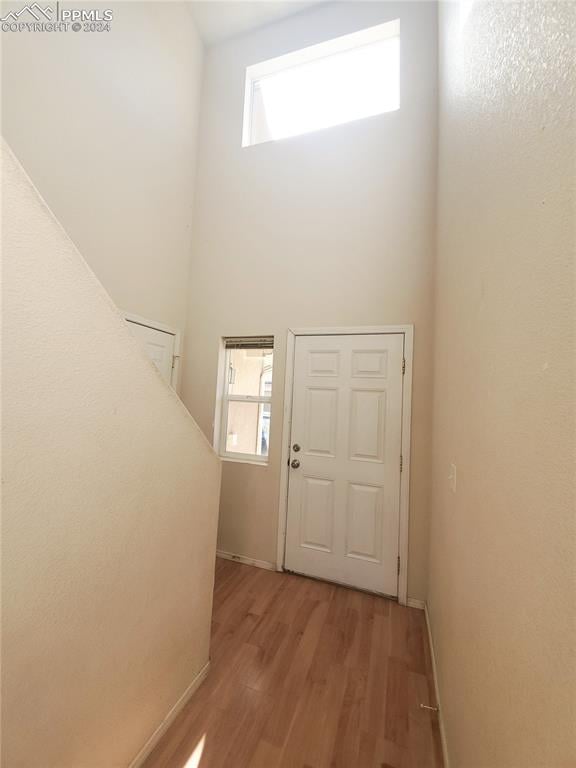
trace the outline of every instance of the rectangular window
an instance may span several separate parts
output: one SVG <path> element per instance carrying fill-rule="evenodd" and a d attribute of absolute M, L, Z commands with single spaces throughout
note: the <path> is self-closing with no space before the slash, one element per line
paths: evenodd
<path fill-rule="evenodd" d="M 262 462 L 266 462 L 269 450 L 273 360 L 273 337 L 224 338 L 225 349 L 220 440 L 220 456 Z"/>
<path fill-rule="evenodd" d="M 242 146 L 247 146 L 298 135 L 399 109 L 400 103 L 400 20 L 395 20 L 321 43 L 251 66 L 247 68 Z"/>

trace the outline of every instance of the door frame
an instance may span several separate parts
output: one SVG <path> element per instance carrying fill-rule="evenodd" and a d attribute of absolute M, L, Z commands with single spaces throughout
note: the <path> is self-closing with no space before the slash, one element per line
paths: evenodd
<path fill-rule="evenodd" d="M 139 325 L 174 336 L 174 347 L 170 383 L 171 387 L 180 395 L 181 345 L 181 331 L 171 327 L 163 323 L 149 320 L 137 314 L 120 310 L 124 320 L 134 324 Z"/>
<path fill-rule="evenodd" d="M 398 602 L 403 605 L 407 605 L 408 560 L 409 546 L 409 510 L 412 380 L 414 326 L 410 324 L 397 325 L 354 327 L 304 328 L 288 329 L 287 335 L 281 466 L 276 566 L 278 571 L 284 570 L 288 506 L 288 464 L 290 453 L 290 440 L 294 377 L 294 358 L 296 337 L 305 336 L 403 334 L 405 367 L 402 392 L 402 416 L 401 453 L 403 462 L 400 483 L 399 555 L 400 561 L 398 580 Z"/>

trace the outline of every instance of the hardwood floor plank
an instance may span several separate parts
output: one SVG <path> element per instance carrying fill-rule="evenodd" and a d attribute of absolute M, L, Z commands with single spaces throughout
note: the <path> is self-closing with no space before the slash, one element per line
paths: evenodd
<path fill-rule="evenodd" d="M 269 767 L 279 765 L 280 757 L 280 749 L 277 747 L 263 740 L 260 740 L 256 750 L 249 764 L 249 768 L 271 768 Z"/>
<path fill-rule="evenodd" d="M 391 657 L 388 661 L 388 670 L 386 692 L 385 725 L 384 735 L 387 740 L 402 748 L 407 747 L 408 737 L 408 668 L 405 661 L 396 657 Z"/>
<path fill-rule="evenodd" d="M 380 612 L 375 612 L 372 617 L 368 651 L 369 656 L 367 678 L 367 690 L 363 710 L 362 726 L 365 732 L 384 735 L 386 695 L 388 672 L 390 637 L 390 617 Z"/>
<path fill-rule="evenodd" d="M 355 668 L 346 670 L 346 686 L 339 715 L 331 763 L 334 768 L 345 768 L 358 765 L 360 749 L 360 727 L 362 715 L 362 703 L 365 697 L 366 685 L 366 676 L 364 672 Z"/>
<path fill-rule="evenodd" d="M 442 768 L 442 757 L 437 713 L 419 708 L 421 703 L 435 706 L 431 659 L 423 612 L 400 606 L 391 600 L 291 574 L 281 574 L 219 559 L 216 566 L 210 671 L 208 677 L 149 756 L 144 768 L 185 768 L 189 763 L 201 768 Z"/>

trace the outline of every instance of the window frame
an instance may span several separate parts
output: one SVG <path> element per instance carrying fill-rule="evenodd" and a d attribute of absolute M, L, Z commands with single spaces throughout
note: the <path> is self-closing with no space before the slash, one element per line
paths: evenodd
<path fill-rule="evenodd" d="M 221 339 L 220 362 L 218 380 L 218 393 L 216 407 L 216 415 L 214 437 L 214 447 L 221 460 L 265 466 L 269 465 L 270 447 L 267 455 L 254 454 L 231 451 L 227 450 L 228 404 L 232 402 L 246 402 L 260 405 L 269 404 L 271 410 L 274 376 L 274 361 L 272 365 L 272 389 L 270 395 L 236 395 L 229 392 L 230 381 L 228 373 L 230 356 L 235 347 L 226 347 L 227 337 Z M 274 338 L 270 336 L 263 336 L 253 337 L 245 336 L 245 340 L 272 339 L 272 348 L 262 345 L 261 349 L 271 349 L 274 354 Z M 258 425 L 262 422 L 260 409 L 258 415 Z M 270 415 L 270 430 L 272 420 Z"/>
<path fill-rule="evenodd" d="M 245 149 L 274 141 L 287 139 L 267 139 L 263 141 L 254 141 L 254 98 L 255 86 L 260 80 L 283 71 L 305 64 L 388 39 L 397 37 L 401 40 L 401 29 L 400 18 L 394 18 L 376 25 L 336 37 L 253 64 L 246 67 L 241 147 Z M 310 132 L 304 132 L 288 138 L 295 138 L 306 135 Z M 400 106 L 401 93 L 399 93 L 399 110 Z M 401 79 L 401 59 L 399 77 Z M 348 123 L 339 123 L 338 125 L 345 125 Z"/>

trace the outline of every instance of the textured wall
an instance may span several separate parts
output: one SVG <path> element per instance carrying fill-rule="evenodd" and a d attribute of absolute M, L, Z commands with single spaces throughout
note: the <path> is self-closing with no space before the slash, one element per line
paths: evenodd
<path fill-rule="evenodd" d="M 276 346 L 272 411 L 270 462 L 268 468 L 228 462 L 224 465 L 219 540 L 220 548 L 260 560 L 275 561 L 278 510 L 286 330 L 290 327 L 415 323 L 415 346 L 409 584 L 409 595 L 425 598 L 428 544 L 429 458 L 431 387 L 432 268 L 434 243 L 436 120 L 436 8 L 434 3 L 338 2 L 300 14 L 208 50 L 205 61 L 194 228 L 191 294 L 182 397 L 206 434 L 211 436 L 215 402 L 218 346 L 221 335 L 274 334 Z M 315 43 L 396 18 L 401 19 L 401 110 L 296 138 L 241 148 L 245 66 Z"/>
<path fill-rule="evenodd" d="M 574 43 L 576 3 L 475 3 L 466 19 L 456 3 L 441 6 L 441 82 L 434 420 L 434 486 L 431 543 L 430 607 L 452 768 L 565 768 L 576 765 L 576 649 L 575 410 L 574 177 L 576 152 Z M 457 464 L 456 494 L 449 491 L 449 463 Z"/>
<path fill-rule="evenodd" d="M 183 329 L 186 317 L 198 112 L 203 50 L 187 3 L 181 2 L 135 2 L 105 3 L 115 14 L 109 33 L 2 33 L 2 133 L 38 189 L 119 308 Z M 2 3 L 3 14 L 23 3 Z"/>
<path fill-rule="evenodd" d="M 144 356 L 106 294 L 8 151 L 3 151 L 3 388 L 2 653 L 2 765 L 12 768 L 109 768 L 128 764 L 207 661 L 208 652 L 220 470 L 216 456 L 179 400 Z"/>

